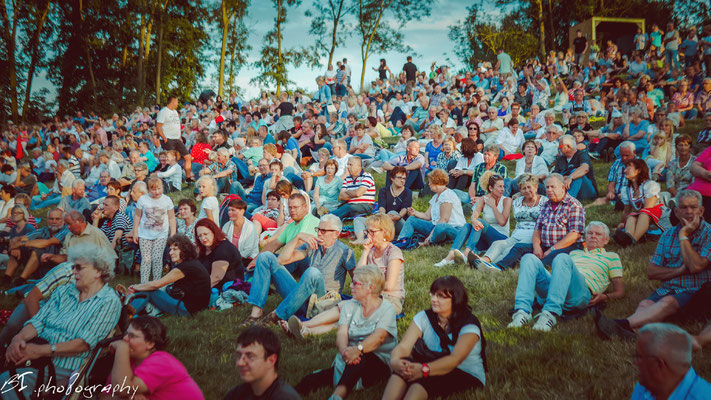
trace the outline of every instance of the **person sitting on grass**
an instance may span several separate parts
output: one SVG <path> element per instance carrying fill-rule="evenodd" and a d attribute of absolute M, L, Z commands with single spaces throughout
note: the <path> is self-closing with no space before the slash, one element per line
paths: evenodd
<path fill-rule="evenodd" d="M 253 222 L 245 218 L 245 214 L 247 209 L 247 203 L 240 199 L 232 199 L 228 204 L 228 212 L 229 220 L 221 227 L 227 239 L 231 241 L 235 247 L 237 247 L 243 259 L 247 263 L 254 259 L 259 252 L 259 235 Z"/>
<path fill-rule="evenodd" d="M 244 279 L 245 270 L 243 264 L 241 255 L 237 247 L 228 239 L 220 228 L 211 220 L 206 218 L 198 220 L 195 229 L 196 243 L 198 251 L 198 259 L 210 276 L 210 285 L 213 289 L 213 293 L 210 304 L 214 304 L 217 299 L 217 295 L 237 279 Z"/>
<path fill-rule="evenodd" d="M 396 315 L 391 303 L 383 299 L 381 295 L 385 282 L 384 274 L 378 266 L 368 264 L 355 269 L 351 284 L 353 299 L 343 303 L 339 321 L 336 342 L 339 351 L 335 358 L 331 367 L 308 375 L 295 387 L 301 395 L 306 395 L 321 387 L 336 385 L 330 399 L 343 399 L 354 390 L 359 382 L 362 387 L 373 386 L 386 379 L 389 373 L 390 354 L 397 344 L 397 334 Z"/>
<path fill-rule="evenodd" d="M 449 177 L 446 172 L 440 169 L 435 169 L 428 176 L 429 186 L 434 194 L 430 200 L 428 209 L 424 213 L 418 211 L 411 207 L 407 209 L 408 217 L 398 237 L 398 241 L 408 238 L 412 238 L 415 233 L 427 236 L 422 245 L 438 244 L 455 238 L 460 229 L 464 226 L 466 222 L 460 201 L 453 190 L 447 188 Z"/>
<path fill-rule="evenodd" d="M 499 176 L 506 177 L 508 176 L 508 171 L 506 166 L 498 162 L 500 152 L 498 147 L 494 144 L 490 144 L 485 147 L 483 154 L 484 162 L 477 165 L 473 170 L 471 182 L 469 186 L 468 193 L 458 190 L 455 192 L 463 203 L 471 203 L 472 206 L 476 204 L 478 199 L 486 194 L 486 188 L 480 185 L 480 178 L 488 171 L 492 171 Z"/>
<path fill-rule="evenodd" d="M 340 218 L 353 217 L 359 214 L 369 214 L 375 201 L 375 184 L 372 176 L 362 168 L 362 159 L 359 157 L 353 157 L 348 160 L 348 172 L 343 178 L 342 186 L 339 195 L 339 199 L 345 203 L 330 212 Z"/>
<path fill-rule="evenodd" d="M 128 386 L 134 396 L 138 395 L 143 398 L 160 399 L 187 399 L 200 400 L 204 399 L 202 392 L 197 384 L 180 361 L 165 350 L 169 340 L 167 336 L 167 327 L 157 318 L 149 316 L 140 316 L 132 319 L 122 340 L 117 340 L 111 343 L 110 347 L 114 352 L 114 360 L 108 383 L 118 387 Z"/>
<path fill-rule="evenodd" d="M 445 276 L 435 280 L 429 289 L 431 308 L 417 313 L 398 345 L 390 354 L 390 366 L 393 371 L 381 399 L 387 400 L 412 399 L 424 399 L 438 397 L 447 397 L 455 393 L 484 388 L 486 381 L 485 376 L 487 368 L 486 357 L 486 343 L 479 320 L 473 314 L 468 302 L 467 290 L 462 282 L 454 276 Z M 425 349 L 416 344 L 420 338 Z"/>
<path fill-rule="evenodd" d="M 643 238 L 649 231 L 658 228 L 664 230 L 671 228 L 669 217 L 669 210 L 660 200 L 660 186 L 656 181 L 649 179 L 649 170 L 645 161 L 641 159 L 632 159 L 626 164 L 625 174 L 629 183 L 621 192 L 621 201 L 625 206 L 623 211 L 622 220 L 614 237 L 615 241 L 623 247 L 635 244 Z"/>
<path fill-rule="evenodd" d="M 606 251 L 604 247 L 608 244 L 610 238 L 608 226 L 598 220 L 589 223 L 585 230 L 586 250 L 575 250 L 568 254 L 558 254 L 553 261 L 551 273 L 547 271 L 540 260 L 532 254 L 527 254 L 522 258 L 515 298 L 514 313 L 509 329 L 526 326 L 532 319 L 534 296 L 544 300 L 542 312 L 536 316 L 537 320 L 532 329 L 548 333 L 565 311 L 578 311 L 609 300 L 622 298 L 624 294 L 620 256 L 615 253 Z M 606 292 L 611 283 L 613 290 L 610 294 Z"/>
<path fill-rule="evenodd" d="M 686 331 L 674 325 L 665 323 L 650 323 L 640 329 L 636 345 L 634 360 L 638 370 L 639 380 L 632 393 L 631 400 L 658 399 L 706 399 L 711 398 L 711 384 L 698 375 L 692 366 L 692 339 Z"/>
<path fill-rule="evenodd" d="M 243 331 L 237 338 L 236 367 L 242 383 L 226 394 L 223 400 L 301 400 L 299 394 L 283 379 L 278 374 L 279 360 L 281 356 L 281 346 L 277 335 L 270 329 L 259 326 L 253 326 Z"/>
<path fill-rule="evenodd" d="M 570 195 L 578 200 L 585 199 L 595 199 L 597 196 L 597 186 L 594 175 L 592 163 L 587 152 L 578 150 L 575 139 L 572 135 L 565 135 L 559 139 L 560 154 L 554 162 L 552 172 L 560 174 L 564 176 L 564 182 L 567 190 Z"/>
<path fill-rule="evenodd" d="M 168 239 L 167 243 L 170 259 L 174 266 L 169 273 L 162 277 L 145 283 L 131 285 L 128 289 L 129 294 L 138 294 L 131 303 L 137 313 L 143 311 L 148 303 L 161 312 L 182 316 L 190 315 L 203 310 L 207 308 L 210 300 L 210 291 L 211 285 L 209 273 L 197 259 L 197 252 L 194 244 L 188 237 L 182 234 L 175 234 Z M 165 289 L 168 285 L 172 285 L 169 289 Z"/>
<path fill-rule="evenodd" d="M 664 232 L 659 241 L 647 270 L 647 277 L 651 280 L 661 280 L 661 286 L 646 299 L 640 302 L 634 314 L 626 318 L 613 320 L 599 314 L 595 318 L 598 331 L 606 338 L 619 338 L 633 341 L 636 337 L 635 331 L 648 323 L 659 322 L 674 314 L 682 307 L 688 303 L 692 296 L 703 285 L 711 281 L 711 271 L 708 267 L 711 254 L 711 225 L 702 218 L 704 210 L 700 193 L 692 190 L 682 190 L 677 195 L 675 212 L 681 223 L 677 226 Z"/>
<path fill-rule="evenodd" d="M 393 168 L 388 174 L 392 181 L 391 185 L 380 188 L 378 196 L 379 214 L 388 215 L 394 224 L 395 230 L 395 235 L 398 235 L 404 225 L 407 214 L 407 210 L 412 206 L 412 191 L 404 186 L 407 178 L 407 170 L 403 167 L 399 166 Z M 366 217 L 356 217 L 353 222 L 354 232 L 356 239 L 350 242 L 353 245 L 363 245 L 366 241 L 365 237 L 366 221 Z"/>
<path fill-rule="evenodd" d="M 272 252 L 263 252 L 257 256 L 251 288 L 247 302 L 252 305 L 251 315 L 244 321 L 243 325 L 249 325 L 264 319 L 263 308 L 267 300 L 270 284 L 274 283 L 277 291 L 283 300 L 275 310 L 266 316 L 266 321 L 275 323 L 279 320 L 287 320 L 301 309 L 313 294 L 320 298 L 328 292 L 341 293 L 346 277 L 356 266 L 354 251 L 338 239 L 342 228 L 342 221 L 331 213 L 320 218 L 317 227 L 310 232 L 300 232 L 284 246 L 278 257 Z M 300 205 L 300 200 L 291 197 L 290 206 Z M 302 273 L 298 284 L 292 275 Z"/>
<path fill-rule="evenodd" d="M 620 144 L 619 149 L 620 157 L 613 162 L 609 170 L 607 179 L 608 183 L 607 188 L 607 196 L 598 198 L 593 202 L 585 206 L 587 208 L 591 206 L 603 205 L 612 202 L 616 211 L 623 211 L 624 205 L 620 200 L 621 192 L 630 184 L 626 177 L 625 169 L 628 162 L 636 158 L 635 145 L 630 141 L 625 141 Z"/>
<path fill-rule="evenodd" d="M 407 141 L 406 154 L 395 157 L 382 164 L 382 169 L 386 171 L 390 171 L 399 166 L 404 167 L 407 171 L 407 177 L 405 183 L 406 188 L 411 190 L 424 189 L 424 171 L 427 167 L 426 160 L 424 156 L 420 154 L 420 143 L 415 139 L 411 139 Z M 391 182 L 389 175 L 386 175 L 386 186 L 390 186 Z"/>
<path fill-rule="evenodd" d="M 401 313 L 405 295 L 404 278 L 404 257 L 401 250 L 392 244 L 395 229 L 390 217 L 384 214 L 377 214 L 367 218 L 366 223 L 367 240 L 363 245 L 363 251 L 357 267 L 372 264 L 378 266 L 383 272 L 385 279 L 382 295 L 383 299 L 390 302 L 397 314 Z M 326 333 L 335 328 L 338 320 L 343 303 L 339 303 L 338 307 L 332 308 L 302 323 L 298 317 L 292 316 L 288 322 L 280 320 L 280 325 L 289 333 L 299 337 Z"/>
<path fill-rule="evenodd" d="M 195 197 L 196 201 L 201 201 L 200 209 L 197 218 L 199 220 L 205 218 L 207 218 L 213 221 L 218 221 L 219 215 L 219 201 L 216 197 L 218 193 L 217 181 L 211 175 L 204 175 L 197 180 L 196 187 L 199 195 Z"/>
<path fill-rule="evenodd" d="M 509 235 L 509 219 L 512 202 L 510 198 L 503 195 L 505 187 L 504 178 L 488 170 L 480 179 L 480 186 L 486 187 L 487 194 L 479 199 L 475 205 L 472 213 L 471 222 L 458 231 L 448 255 L 442 260 L 433 266 L 442 267 L 454 264 L 454 259 L 459 258 L 463 261 L 471 259 L 471 264 L 474 264 L 474 256 L 470 257 L 477 250 L 484 251 L 494 242 L 507 239 Z M 466 247 L 463 253 L 458 250 L 466 243 Z"/>
<path fill-rule="evenodd" d="M 335 176 L 338 169 L 338 164 L 336 160 L 332 159 L 326 159 L 324 167 L 325 174 L 317 178 L 313 193 L 314 207 L 315 212 L 320 215 L 324 215 L 336 209 L 340 204 L 339 195 L 342 184 L 341 179 Z M 321 155 L 321 150 L 319 150 L 319 158 Z"/>

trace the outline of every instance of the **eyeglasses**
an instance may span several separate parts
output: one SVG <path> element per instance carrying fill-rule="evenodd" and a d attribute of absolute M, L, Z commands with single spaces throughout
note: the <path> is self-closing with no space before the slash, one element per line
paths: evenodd
<path fill-rule="evenodd" d="M 405 180 L 406 180 L 407 176 L 397 176 L 392 179 Z"/>
<path fill-rule="evenodd" d="M 76 263 L 72 266 L 72 270 L 81 271 L 85 267 L 78 263 Z"/>
<path fill-rule="evenodd" d="M 331 229 L 324 229 L 317 227 L 316 226 L 315 231 L 320 234 L 324 234 L 330 232 L 337 232 L 337 230 Z"/>
<path fill-rule="evenodd" d="M 365 285 L 362 282 L 352 281 L 351 284 L 352 287 L 355 287 Z"/>
<path fill-rule="evenodd" d="M 375 233 L 383 230 L 379 229 L 368 229 L 364 232 L 366 232 L 368 236 L 374 236 Z"/>

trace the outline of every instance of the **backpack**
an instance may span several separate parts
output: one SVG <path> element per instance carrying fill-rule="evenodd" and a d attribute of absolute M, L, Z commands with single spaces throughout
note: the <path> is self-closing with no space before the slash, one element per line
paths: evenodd
<path fill-rule="evenodd" d="M 228 194 L 222 201 L 219 206 L 218 219 L 219 227 L 221 227 L 229 221 L 228 210 L 228 205 L 230 201 L 237 199 L 241 199 L 240 195 L 234 194 Z"/>

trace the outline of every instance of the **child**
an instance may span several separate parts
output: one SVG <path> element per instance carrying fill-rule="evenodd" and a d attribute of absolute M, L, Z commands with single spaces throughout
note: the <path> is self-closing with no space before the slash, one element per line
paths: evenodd
<path fill-rule="evenodd" d="M 217 190 L 217 184 L 214 178 L 209 175 L 204 175 L 199 179 L 197 183 L 199 194 L 199 198 L 196 198 L 199 202 L 201 198 L 202 200 L 200 211 L 198 215 L 198 220 L 205 218 L 212 220 L 213 222 L 217 220 L 219 213 L 219 203 L 216 196 Z"/>
<path fill-rule="evenodd" d="M 650 153 L 645 160 L 651 173 L 651 180 L 658 181 L 662 174 L 662 172 L 671 159 L 672 154 L 670 141 L 668 141 L 664 132 L 659 131 L 653 136 L 652 143 L 650 146 Z"/>
<path fill-rule="evenodd" d="M 182 183 L 183 171 L 179 164 L 177 164 L 177 155 L 175 150 L 169 150 L 166 154 L 168 168 L 163 172 L 157 172 L 154 174 L 165 181 L 168 192 L 179 191 L 182 187 Z"/>
<path fill-rule="evenodd" d="M 141 283 L 145 283 L 151 281 L 151 270 L 153 273 L 153 280 L 160 279 L 162 275 L 163 265 L 163 255 L 168 237 L 176 234 L 176 222 L 174 210 L 174 204 L 171 198 L 163 194 L 163 181 L 155 176 L 147 180 L 148 193 L 139 198 L 135 212 L 134 221 L 134 228 L 132 234 L 133 242 L 139 244 L 142 257 L 140 269 Z"/>
<path fill-rule="evenodd" d="M 253 221 L 258 235 L 261 235 L 262 231 L 276 230 L 277 226 L 277 219 L 279 215 L 281 201 L 280 200 L 281 196 L 275 189 L 267 194 L 267 205 L 257 207 L 253 212 L 252 223 Z"/>
<path fill-rule="evenodd" d="M 588 142 L 586 139 L 583 131 L 579 129 L 574 129 L 576 130 L 573 130 L 572 134 L 575 139 L 576 143 L 576 149 L 579 151 L 583 151 L 588 149 Z"/>

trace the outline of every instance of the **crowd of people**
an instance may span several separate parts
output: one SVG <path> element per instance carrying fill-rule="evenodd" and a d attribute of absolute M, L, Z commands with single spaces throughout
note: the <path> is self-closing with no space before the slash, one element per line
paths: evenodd
<path fill-rule="evenodd" d="M 482 326 L 469 305 L 467 289 L 456 276 L 444 276 L 431 283 L 429 310 L 413 310 L 407 306 L 406 273 L 410 249 L 441 244 L 451 248 L 435 269 L 463 263 L 480 270 L 501 271 L 520 266 L 509 327 L 549 332 L 567 316 L 591 311 L 602 337 L 637 340 L 636 362 L 641 376 L 632 398 L 664 397 L 682 391 L 703 398 L 711 396 L 711 386 L 691 369 L 691 348 L 711 344 L 711 324 L 695 336 L 662 321 L 677 314 L 709 317 L 695 305 L 711 292 L 711 25 L 681 30 L 670 23 L 664 33 L 655 25 L 649 34 L 639 31 L 628 53 L 611 41 L 601 47 L 577 32 L 571 50 L 516 65 L 502 48 L 493 62 L 481 62 L 475 71 L 456 73 L 435 63 L 428 72 L 417 68 L 410 56 L 399 73 L 380 60 L 377 80 L 358 94 L 350 84 L 351 70 L 345 58 L 316 79 L 315 93 L 262 93 L 259 99 L 208 97 L 191 102 L 168 96 L 166 105 L 107 117 L 78 113 L 31 125 L 7 125 L 0 141 L 0 262 L 5 266 L 0 286 L 25 296 L 0 333 L 4 359 L 13 366 L 50 357 L 59 383 L 66 381 L 90 351 L 116 327 L 123 304 L 109 284 L 116 273 L 139 276 L 139 283 L 117 288 L 136 313 L 123 339 L 110 344 L 116 356 L 109 380 L 132 382 L 148 398 L 203 398 L 200 390 L 179 360 L 164 351 L 168 340 L 165 326 L 155 316 L 170 314 L 186 317 L 207 310 L 243 304 L 252 308 L 240 327 L 236 364 L 243 383 L 227 394 L 226 399 L 296 399 L 326 385 L 333 388 L 331 399 L 340 399 L 360 388 L 384 383 L 383 399 L 420 399 L 482 388 L 486 383 L 486 342 Z M 331 366 L 306 376 L 293 388 L 277 374 L 281 344 L 269 325 L 299 339 L 336 330 L 337 353 Z M 623 259 L 606 248 L 612 239 L 620 248 L 658 240 L 646 274 L 661 285 L 626 318 L 612 319 L 600 312 L 602 304 L 625 297 Z M 618 225 L 587 220 L 589 207 L 609 207 Z M 395 320 L 409 313 L 414 319 L 400 337 Z M 606 191 L 598 186 L 594 168 L 608 169 Z M 698 134 L 677 133 L 696 119 L 701 120 Z M 282 299 L 274 310 L 265 309 L 270 295 Z M 426 209 L 414 207 L 417 198 L 429 199 Z M 36 383 L 25 379 L 29 392 Z M 358 259 L 353 247 L 363 248 Z"/>

